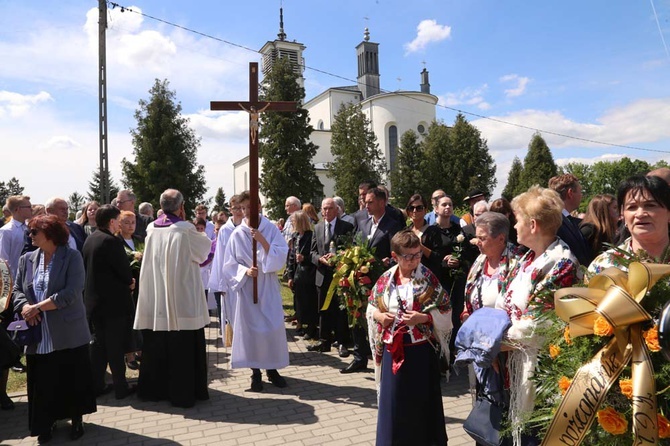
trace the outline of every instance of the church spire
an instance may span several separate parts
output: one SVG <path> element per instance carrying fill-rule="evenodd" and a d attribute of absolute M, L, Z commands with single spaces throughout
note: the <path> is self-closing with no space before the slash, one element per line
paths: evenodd
<path fill-rule="evenodd" d="M 286 39 L 286 33 L 284 32 L 283 19 L 283 7 L 280 6 L 280 22 L 279 27 L 278 40 L 283 41 L 287 40 Z"/>

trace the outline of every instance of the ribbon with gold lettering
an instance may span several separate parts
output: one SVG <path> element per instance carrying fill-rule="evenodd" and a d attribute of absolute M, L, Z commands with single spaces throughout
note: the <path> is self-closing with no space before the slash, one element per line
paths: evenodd
<path fill-rule="evenodd" d="M 652 363 L 641 332 L 642 323 L 651 320 L 651 315 L 642 307 L 641 302 L 649 289 L 662 277 L 670 273 L 670 265 L 646 264 L 634 262 L 630 265 L 628 274 L 616 268 L 609 268 L 590 280 L 588 288 L 564 288 L 554 293 L 556 314 L 569 324 L 571 337 L 594 334 L 594 322 L 600 316 L 604 317 L 614 329 L 614 337 L 587 363 L 578 370 L 554 416 L 541 446 L 566 445 L 579 445 L 583 440 L 595 418 L 598 410 L 609 390 L 627 364 L 632 360 L 633 395 L 632 400 L 634 445 L 658 445 L 658 434 L 656 392 Z"/>
<path fill-rule="evenodd" d="M 12 277 L 10 268 L 8 264 L 5 260 L 0 259 L 0 311 L 4 311 L 9 305 L 13 286 Z"/>

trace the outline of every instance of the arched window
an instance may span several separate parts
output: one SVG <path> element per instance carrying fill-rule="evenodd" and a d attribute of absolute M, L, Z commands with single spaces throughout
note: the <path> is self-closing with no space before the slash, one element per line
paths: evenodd
<path fill-rule="evenodd" d="M 317 125 L 317 129 L 320 130 L 324 130 L 324 125 L 323 120 L 319 120 Z"/>
<path fill-rule="evenodd" d="M 393 170 L 395 169 L 397 155 L 398 145 L 398 131 L 396 125 L 390 125 L 388 131 L 389 150 L 390 158 L 390 169 Z"/>

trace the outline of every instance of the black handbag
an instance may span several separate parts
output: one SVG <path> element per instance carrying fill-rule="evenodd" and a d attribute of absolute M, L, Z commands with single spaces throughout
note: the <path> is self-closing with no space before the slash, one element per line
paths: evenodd
<path fill-rule="evenodd" d="M 12 341 L 8 333 L 4 328 L 0 327 L 0 370 L 3 370 L 15 364 L 20 358 L 21 351 L 19 347 Z"/>
<path fill-rule="evenodd" d="M 504 417 L 503 409 L 482 395 L 478 395 L 473 408 L 463 425 L 463 429 L 480 445 L 491 446 L 499 446 L 503 444 L 503 438 L 501 434 L 503 415 Z"/>
<path fill-rule="evenodd" d="M 25 320 L 17 318 L 9 324 L 7 331 L 10 335 L 12 340 L 19 346 L 23 347 L 37 344 L 41 342 L 42 338 L 42 333 L 41 326 L 39 323 L 31 327 Z"/>

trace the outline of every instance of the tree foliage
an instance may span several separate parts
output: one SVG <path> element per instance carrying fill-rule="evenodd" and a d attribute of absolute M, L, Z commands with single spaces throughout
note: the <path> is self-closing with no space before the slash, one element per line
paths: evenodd
<path fill-rule="evenodd" d="M 389 176 L 392 188 L 392 200 L 394 205 L 403 208 L 408 200 L 413 194 L 418 193 L 425 197 L 427 193 L 429 194 L 427 182 L 422 170 L 424 157 L 423 149 L 417 133 L 412 130 L 408 130 L 401 136 L 400 145 L 397 156 L 396 168 L 390 172 Z"/>
<path fill-rule="evenodd" d="M 75 216 L 78 211 L 82 210 L 86 200 L 85 196 L 75 191 L 71 194 L 70 194 L 68 198 L 68 202 L 69 212 L 71 216 Z"/>
<path fill-rule="evenodd" d="M 89 190 L 86 198 L 90 201 L 97 201 L 101 204 L 105 204 L 103 200 L 102 193 L 102 183 L 101 179 L 100 168 L 98 167 L 93 171 L 91 179 L 88 184 L 89 184 Z M 110 200 L 117 196 L 119 188 L 117 184 L 111 176 L 111 174 L 107 174 L 108 181 L 110 192 Z"/>
<path fill-rule="evenodd" d="M 428 134 L 423 142 L 424 148 L 424 159 L 422 172 L 426 173 L 426 184 L 424 191 L 427 197 L 433 190 L 442 189 L 452 196 L 455 205 L 459 205 L 471 189 L 480 189 L 489 195 L 496 184 L 495 174 L 496 166 L 488 151 L 487 141 L 481 137 L 479 130 L 467 121 L 462 114 L 457 114 L 453 127 L 449 127 L 442 122 L 434 122 L 429 128 Z"/>
<path fill-rule="evenodd" d="M 379 151 L 374 132 L 370 128 L 370 123 L 357 104 L 342 104 L 331 127 L 331 152 L 334 160 L 328 164 L 328 177 L 335 179 L 335 194 L 343 198 L 347 212 L 351 213 L 358 209 L 358 185 L 365 180 L 373 180 L 379 183 L 385 174 L 384 161 Z"/>
<path fill-rule="evenodd" d="M 183 194 L 187 212 L 192 212 L 196 203 L 201 201 L 206 189 L 205 185 L 204 166 L 197 164 L 197 151 L 200 145 L 200 140 L 188 124 L 188 119 L 181 116 L 181 105 L 176 100 L 176 92 L 169 89 L 169 81 L 156 79 L 153 87 L 149 90 L 150 96 L 149 100 L 140 99 L 139 108 L 135 113 L 137 127 L 132 129 L 134 162 L 122 159 L 123 184 L 136 194 L 138 202 L 146 202 L 158 203 L 160 195 L 165 189 L 172 188 L 177 189 Z"/>
<path fill-rule="evenodd" d="M 219 187 L 215 195 L 214 200 L 214 205 L 212 209 L 215 212 L 219 212 L 223 211 L 228 215 L 230 215 L 230 211 L 228 208 L 228 206 L 225 192 L 224 192 L 222 187 Z"/>
<path fill-rule="evenodd" d="M 22 195 L 25 189 L 20 185 L 19 181 L 16 177 L 12 177 L 7 183 L 0 181 L 0 206 L 4 206 L 8 197 L 15 195 Z"/>
<path fill-rule="evenodd" d="M 512 165 L 508 174 L 507 182 L 505 187 L 502 192 L 503 197 L 510 201 L 517 195 L 518 195 L 524 191 L 522 188 L 522 181 L 523 165 L 520 159 L 515 155 Z"/>
<path fill-rule="evenodd" d="M 532 138 L 529 144 L 527 153 L 523 163 L 523 169 L 521 177 L 521 183 L 523 192 L 534 185 L 547 186 L 549 179 L 557 175 L 558 170 L 550 150 L 545 141 L 539 133 L 535 133 Z"/>
<path fill-rule="evenodd" d="M 269 201 L 264 207 L 270 218 L 275 219 L 286 216 L 284 208 L 285 199 L 290 196 L 295 196 L 306 202 L 318 201 L 323 195 L 323 186 L 318 178 L 312 161 L 318 147 L 308 139 L 314 128 L 310 124 L 307 110 L 301 107 L 305 96 L 304 90 L 297 82 L 297 75 L 293 70 L 293 65 L 288 58 L 279 58 L 263 80 L 261 92 L 262 99 L 268 101 L 295 101 L 299 103 L 297 112 L 275 112 L 267 111 L 261 114 L 261 126 L 259 138 L 259 155 L 263 162 L 263 172 L 259 182 L 261 192 Z"/>

